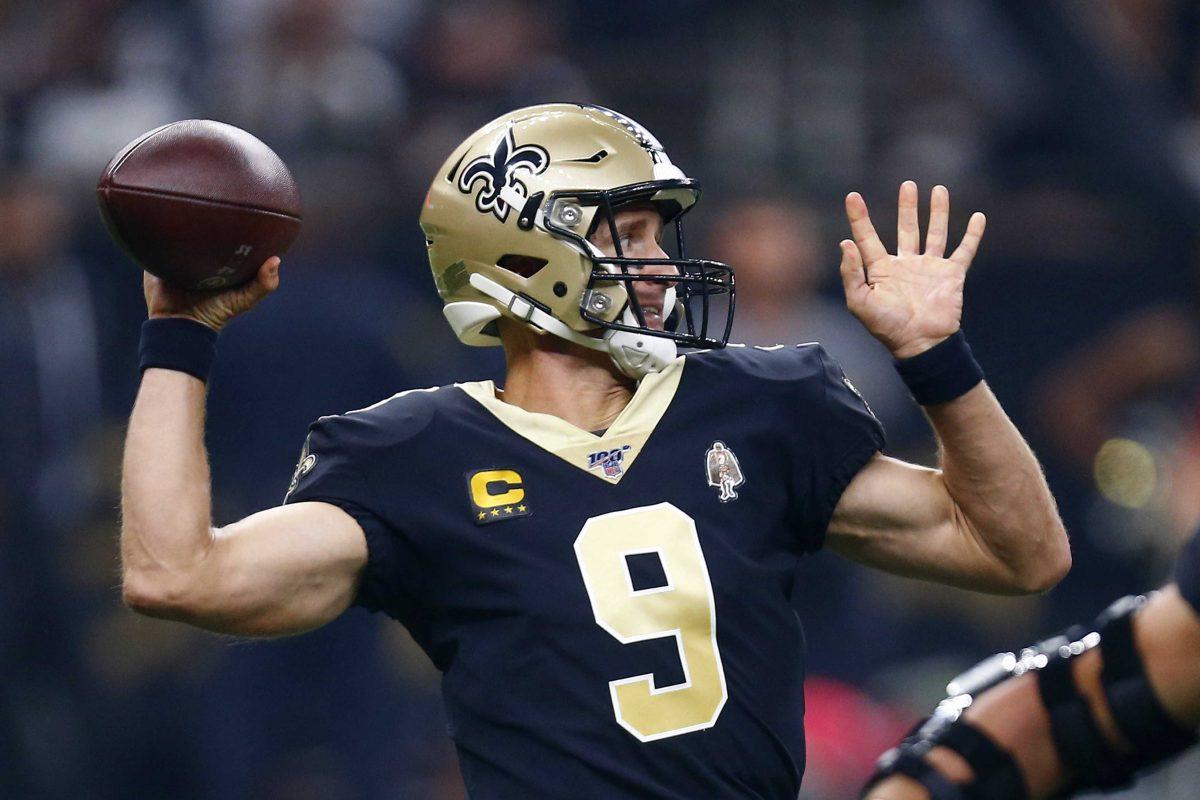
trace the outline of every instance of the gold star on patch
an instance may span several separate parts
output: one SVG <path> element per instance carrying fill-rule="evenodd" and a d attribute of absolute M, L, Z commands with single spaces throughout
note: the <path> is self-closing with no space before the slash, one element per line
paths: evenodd
<path fill-rule="evenodd" d="M 500 513 L 498 509 L 494 509 L 490 512 L 491 516 L 498 517 Z"/>
<path fill-rule="evenodd" d="M 482 511 L 478 513 L 478 517 L 476 517 L 480 520 L 482 520 L 486 518 L 486 513 Z"/>
<path fill-rule="evenodd" d="M 524 512 L 528 509 L 527 508 L 524 504 L 522 504 L 516 507 L 519 512 Z"/>
<path fill-rule="evenodd" d="M 511 514 L 513 511 L 513 507 L 511 506 L 505 506 L 504 510 L 506 514 Z"/>

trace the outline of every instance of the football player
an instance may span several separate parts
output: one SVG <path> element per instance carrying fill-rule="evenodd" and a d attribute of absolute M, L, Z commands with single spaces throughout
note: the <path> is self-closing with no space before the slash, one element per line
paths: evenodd
<path fill-rule="evenodd" d="M 1128 597 L 1117 601 L 1088 626 L 1077 626 L 1016 653 L 1000 653 L 953 680 L 948 687 L 949 698 L 903 742 L 880 759 L 879 769 L 862 796 L 868 800 L 1021 800 L 1067 796 L 1089 789 L 1111 790 L 1129 785 L 1140 771 L 1164 762 L 1196 743 L 1200 716 L 1200 534 L 1198 530 L 1178 561 L 1175 581 L 1149 597 Z"/>
<path fill-rule="evenodd" d="M 1037 461 L 986 385 L 959 329 L 964 278 L 983 233 L 984 217 L 973 215 L 961 245 L 945 257 L 949 199 L 944 187 L 934 189 L 928 235 L 921 253 L 915 184 L 901 187 L 897 254 L 887 254 L 857 193 L 845 201 L 854 239 L 842 241 L 842 273 L 849 309 L 891 350 L 916 399 L 926 407 L 942 446 L 940 471 L 883 457 L 883 432 L 862 398 L 820 346 L 727 348 L 735 286 L 729 265 L 684 257 L 681 220 L 701 193 L 642 125 L 596 105 L 554 104 L 521 109 L 487 124 L 459 146 L 435 175 L 421 214 L 432 272 L 449 324 L 465 345 L 504 347 L 508 368 L 503 388 L 484 381 L 408 392 L 313 424 L 284 504 L 215 530 L 211 525 L 207 466 L 203 446 L 204 384 L 219 328 L 278 286 L 278 259 L 266 261 L 253 285 L 211 297 L 185 296 L 147 275 L 141 388 L 131 419 L 124 459 L 122 550 L 125 600 L 138 611 L 240 636 L 288 635 L 323 625 L 354 603 L 402 621 L 442 673 L 446 715 L 471 797 L 796 798 L 804 767 L 802 631 L 789 603 L 797 560 L 825 544 L 866 564 L 902 574 L 995 592 L 1037 592 L 1055 584 L 1070 566 L 1067 538 Z"/>

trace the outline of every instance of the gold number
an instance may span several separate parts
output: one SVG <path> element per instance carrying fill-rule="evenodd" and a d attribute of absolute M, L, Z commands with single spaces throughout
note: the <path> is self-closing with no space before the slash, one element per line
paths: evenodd
<path fill-rule="evenodd" d="M 715 606 L 710 578 L 693 519 L 669 503 L 604 514 L 588 519 L 573 545 L 597 624 L 623 644 L 671 636 L 676 638 L 685 682 L 673 686 L 657 687 L 652 673 L 612 680 L 609 685 L 617 722 L 642 741 L 650 741 L 712 727 L 727 700 L 726 682 L 716 639 Z M 626 559 L 628 555 L 657 552 L 667 580 L 666 586 L 634 590 Z"/>

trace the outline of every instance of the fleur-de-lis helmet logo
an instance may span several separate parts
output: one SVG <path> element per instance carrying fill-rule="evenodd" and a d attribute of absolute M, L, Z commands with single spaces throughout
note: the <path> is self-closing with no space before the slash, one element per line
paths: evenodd
<path fill-rule="evenodd" d="M 464 194 L 472 194 L 480 184 L 483 184 L 475 198 L 476 208 L 482 213 L 492 213 L 502 222 L 506 221 L 512 207 L 523 205 L 528 196 L 528 188 L 518 175 L 523 172 L 533 176 L 542 173 L 549 164 L 549 155 L 545 149 L 535 144 L 516 146 L 511 126 L 497 142 L 491 154 L 478 157 L 465 166 L 457 182 L 458 187 Z"/>

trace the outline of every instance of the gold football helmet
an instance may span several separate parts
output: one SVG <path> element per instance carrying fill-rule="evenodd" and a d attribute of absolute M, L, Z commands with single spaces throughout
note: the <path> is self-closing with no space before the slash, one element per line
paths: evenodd
<path fill-rule="evenodd" d="M 661 369 L 676 357 L 676 347 L 717 348 L 726 344 L 733 318 L 734 278 L 729 265 L 684 257 L 681 217 L 699 200 L 700 187 L 670 162 L 658 141 L 638 123 L 616 112 L 593 105 L 549 104 L 520 109 L 494 120 L 468 137 L 448 158 L 431 184 L 420 218 L 432 270 L 447 319 L 462 343 L 480 346 L 500 345 L 495 321 L 502 315 L 585 347 L 608 352 L 622 372 L 635 378 Z M 651 203 L 676 231 L 674 258 L 627 258 L 622 254 L 613 211 L 628 203 Z M 659 281 L 668 285 L 662 315 L 667 321 L 663 331 L 647 326 L 632 281 Z M 616 253 L 609 257 L 587 239 L 598 224 L 609 224 Z"/>

